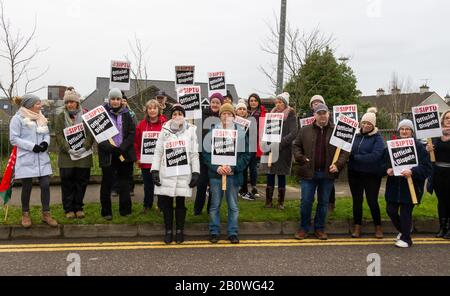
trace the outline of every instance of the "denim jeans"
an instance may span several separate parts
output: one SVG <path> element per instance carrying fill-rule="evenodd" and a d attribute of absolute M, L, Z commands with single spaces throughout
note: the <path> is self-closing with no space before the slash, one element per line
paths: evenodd
<path fill-rule="evenodd" d="M 299 228 L 309 232 L 310 228 L 312 211 L 316 189 L 317 189 L 318 201 L 314 223 L 314 230 L 324 230 L 327 215 L 328 205 L 330 193 L 333 187 L 334 181 L 335 180 L 327 178 L 325 172 L 315 172 L 312 180 L 302 180 L 300 184 L 301 188 L 301 198 L 300 213 L 301 219 Z"/>
<path fill-rule="evenodd" d="M 151 172 L 150 173 L 150 169 L 141 169 L 144 186 L 144 200 L 143 205 L 144 203 L 144 208 L 152 208 L 154 199 L 154 185 Z M 158 203 L 158 207 L 161 208 L 159 204 L 159 201 Z"/>
<path fill-rule="evenodd" d="M 239 187 L 237 178 L 228 175 L 227 180 L 227 189 L 225 193 L 225 197 L 227 202 L 228 208 L 228 227 L 227 232 L 228 236 L 237 235 L 238 233 L 238 216 L 239 212 L 237 203 L 237 199 L 238 191 Z M 222 189 L 222 179 L 210 178 L 210 188 L 212 196 L 211 198 L 210 211 L 209 209 L 210 216 L 209 229 L 211 234 L 220 235 L 220 212 L 221 204 L 224 193 Z"/>

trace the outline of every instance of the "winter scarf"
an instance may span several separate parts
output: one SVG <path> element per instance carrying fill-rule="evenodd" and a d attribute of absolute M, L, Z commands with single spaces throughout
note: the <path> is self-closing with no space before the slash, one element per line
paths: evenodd
<path fill-rule="evenodd" d="M 48 120 L 43 116 L 42 112 L 36 113 L 22 106 L 19 110 L 20 114 L 25 118 L 25 122 L 27 126 L 31 127 L 34 125 L 34 121 L 37 125 L 37 133 L 42 134 L 48 133 L 49 131 L 47 124 L 48 124 Z"/>

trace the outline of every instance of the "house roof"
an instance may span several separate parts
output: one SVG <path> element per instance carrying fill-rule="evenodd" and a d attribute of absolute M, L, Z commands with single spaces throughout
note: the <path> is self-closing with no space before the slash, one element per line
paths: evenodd
<path fill-rule="evenodd" d="M 109 77 L 97 77 L 96 89 L 83 101 L 83 107 L 90 110 L 103 103 L 109 92 L 109 84 L 110 80 Z M 165 91 L 168 96 L 176 100 L 177 95 L 176 94 L 174 81 L 154 80 L 139 80 L 142 89 L 147 89 L 151 87 L 155 87 L 159 90 Z M 137 89 L 137 84 L 136 80 L 132 79 L 130 85 L 130 91 L 125 91 L 125 95 L 129 98 L 131 98 L 136 95 Z M 239 97 L 234 84 L 227 84 L 227 88 L 231 93 L 237 104 Z M 208 91 L 208 83 L 195 83 L 195 85 L 199 85 L 201 87 L 202 97 L 207 97 Z"/>
<path fill-rule="evenodd" d="M 411 108 L 419 105 L 428 98 L 436 92 L 425 92 L 423 93 L 403 93 L 396 95 L 390 94 L 378 96 L 377 95 L 369 96 L 361 96 L 359 101 L 368 103 L 372 106 L 374 106 L 379 109 L 384 108 L 386 111 L 395 113 L 395 111 L 403 113 L 411 112 Z"/>

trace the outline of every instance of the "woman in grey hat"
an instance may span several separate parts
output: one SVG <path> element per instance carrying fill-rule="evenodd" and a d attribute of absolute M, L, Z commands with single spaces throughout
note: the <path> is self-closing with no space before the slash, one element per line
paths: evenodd
<path fill-rule="evenodd" d="M 21 107 L 10 122 L 10 140 L 11 144 L 17 146 L 17 159 L 15 167 L 15 178 L 22 180 L 22 191 L 21 195 L 22 207 L 22 226 L 29 229 L 32 225 L 30 214 L 30 198 L 32 187 L 32 178 L 38 177 L 41 190 L 42 214 L 42 221 L 55 228 L 59 224 L 50 216 L 50 201 L 49 178 L 52 173 L 50 158 L 47 150 L 50 143 L 50 137 L 47 119 L 42 115 L 41 110 L 42 104 L 40 99 L 36 96 L 32 94 L 26 94 L 22 98 L 18 97 L 14 98 L 14 102 Z"/>

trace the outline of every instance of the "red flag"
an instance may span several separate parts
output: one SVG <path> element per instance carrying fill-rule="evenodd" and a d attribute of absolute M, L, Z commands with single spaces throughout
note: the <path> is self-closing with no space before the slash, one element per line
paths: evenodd
<path fill-rule="evenodd" d="M 0 196 L 3 200 L 5 205 L 9 200 L 10 200 L 12 191 L 12 187 L 14 180 L 14 169 L 16 161 L 17 155 L 17 148 L 18 147 L 14 146 L 10 157 L 7 166 L 3 175 L 2 180 L 0 184 Z"/>

